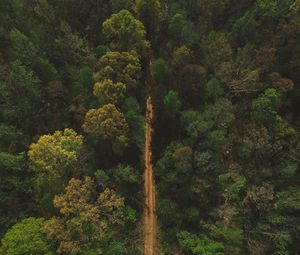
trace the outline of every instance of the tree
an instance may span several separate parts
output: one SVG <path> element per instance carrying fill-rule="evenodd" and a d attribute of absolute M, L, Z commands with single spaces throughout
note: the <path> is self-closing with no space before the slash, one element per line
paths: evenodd
<path fill-rule="evenodd" d="M 0 150 L 3 151 L 16 151 L 16 148 L 20 146 L 24 146 L 24 145 L 26 142 L 26 138 L 24 134 L 14 126 L 5 124 L 3 123 L 4 124 L 0 124 Z"/>
<path fill-rule="evenodd" d="M 179 113 L 181 109 L 182 104 L 178 96 L 178 93 L 172 90 L 170 90 L 166 96 L 164 98 L 164 109 L 166 113 L 166 115 L 172 118 L 176 117 Z"/>
<path fill-rule="evenodd" d="M 256 6 L 261 12 L 263 16 L 267 16 L 277 18 L 275 17 L 287 15 L 291 10 L 290 7 L 294 8 L 293 7 L 294 1 L 292 0 L 285 0 L 281 1 L 271 0 L 265 1 L 267 0 L 256 0 Z"/>
<path fill-rule="evenodd" d="M 72 31 L 72 29 L 69 24 L 63 21 L 60 24 L 60 32 L 54 43 L 54 49 L 51 50 L 56 52 L 58 54 L 59 60 L 63 63 L 71 62 L 72 63 L 78 63 L 76 64 L 83 62 L 89 57 L 90 53 L 87 42 L 84 38 L 80 37 L 78 33 Z"/>
<path fill-rule="evenodd" d="M 226 16 L 226 12 L 227 8 L 231 1 L 227 0 L 202 0 L 200 1 L 187 1 L 191 3 L 192 3 L 189 12 L 192 14 L 194 19 L 196 14 L 197 16 L 197 12 L 200 17 L 199 21 L 199 25 L 201 28 L 200 32 L 205 33 L 207 33 L 212 30 L 220 24 L 225 21 Z"/>
<path fill-rule="evenodd" d="M 211 99 L 215 100 L 219 97 L 223 96 L 224 94 L 224 90 L 220 82 L 217 78 L 214 77 L 208 81 L 205 86 L 205 91 L 206 97 L 207 99 Z"/>
<path fill-rule="evenodd" d="M 105 247 L 105 239 L 110 237 L 113 233 L 113 226 L 122 224 L 122 211 L 124 207 L 124 199 L 120 197 L 112 190 L 107 188 L 101 193 L 96 193 L 94 181 L 89 177 L 85 177 L 83 180 L 75 179 L 70 180 L 64 194 L 55 196 L 53 203 L 56 208 L 59 209 L 60 215 L 52 218 L 47 222 L 43 228 L 43 232 L 46 234 L 48 239 L 57 243 L 57 253 L 65 253 L 73 255 L 86 254 L 101 254 Z"/>
<path fill-rule="evenodd" d="M 0 152 L 0 176 L 1 174 L 0 184 L 0 237 L 3 233 L 11 224 L 16 222 L 22 216 L 27 214 L 30 208 L 30 196 L 32 184 L 31 174 L 27 170 L 27 163 L 24 153 L 16 155 L 4 152 Z"/>
<path fill-rule="evenodd" d="M 209 33 L 208 37 L 204 39 L 202 43 L 203 47 L 203 48 L 205 63 L 216 72 L 220 70 L 222 64 L 226 63 L 230 63 L 232 60 L 232 50 L 230 45 L 226 38 L 224 33 L 213 31 Z"/>
<path fill-rule="evenodd" d="M 52 135 L 47 135 L 41 136 L 37 142 L 30 145 L 28 153 L 29 158 L 31 161 L 31 169 L 38 173 L 50 173 L 52 172 L 61 173 L 69 167 L 76 161 L 83 142 L 83 137 L 77 134 L 74 130 L 70 129 L 66 129 L 63 131 L 57 131 Z"/>
<path fill-rule="evenodd" d="M 41 227 L 42 228 L 46 221 L 42 218 L 27 218 L 11 227 L 7 232 L 1 241 L 2 245 L 0 249 L 0 253 L 4 255 L 30 255 L 34 254 L 39 255 L 53 255 L 54 253 L 50 250 L 50 246 L 47 242 L 46 238 L 41 231 Z"/>
<path fill-rule="evenodd" d="M 183 102 L 186 102 L 188 106 L 193 105 L 191 106 L 195 106 L 199 105 L 199 101 L 205 100 L 204 99 L 203 95 L 204 93 L 203 88 L 205 84 L 207 72 L 206 68 L 204 66 L 196 64 L 188 64 L 186 65 L 181 67 L 177 74 L 177 81 L 178 91 L 180 95 L 183 100 Z"/>
<path fill-rule="evenodd" d="M 235 119 L 234 111 L 234 107 L 230 101 L 224 98 L 219 98 L 214 104 L 207 107 L 203 113 L 198 112 L 190 110 L 183 112 L 182 117 L 182 121 L 185 126 L 187 132 L 189 136 L 196 138 L 202 135 L 207 135 L 210 130 L 218 132 L 216 133 L 212 133 L 210 138 L 214 138 L 214 136 L 222 135 L 222 129 L 226 129 Z M 213 130 L 213 128 L 217 129 L 219 130 Z"/>
<path fill-rule="evenodd" d="M 97 59 L 99 59 L 103 56 L 108 52 L 110 52 L 110 50 L 108 46 L 104 45 L 98 45 L 95 49 L 95 55 Z"/>
<path fill-rule="evenodd" d="M 134 0 L 110 0 L 112 8 L 114 13 L 118 12 L 124 9 L 131 10 L 133 9 L 134 5 Z"/>
<path fill-rule="evenodd" d="M 12 82 L 8 83 L 3 83 L 2 86 L 6 90 L 0 91 L 1 99 L 3 96 L 3 102 L 5 102 L 3 109 L 2 118 L 7 121 L 11 123 L 16 123 L 15 125 L 22 130 L 26 132 L 31 132 L 35 130 L 35 127 L 32 127 L 32 121 L 37 119 L 38 114 L 38 110 L 36 110 L 40 108 L 42 98 L 41 89 L 41 82 L 34 71 L 28 66 L 24 64 L 19 60 L 14 60 L 10 65 L 11 70 L 7 78 Z"/>
<path fill-rule="evenodd" d="M 233 26 L 233 36 L 235 40 L 238 45 L 242 45 L 247 42 L 253 40 L 253 38 L 257 35 L 257 31 L 259 28 L 259 21 L 258 23 L 255 17 L 255 12 L 248 10 L 240 17 L 236 20 Z"/>
<path fill-rule="evenodd" d="M 135 168 L 129 165 L 121 164 L 119 164 L 119 165 L 111 170 L 112 179 L 113 179 L 116 185 L 118 193 L 125 197 L 127 202 L 134 201 L 132 194 L 132 193 L 141 191 L 140 190 L 139 185 L 142 178 L 141 173 Z M 135 210 L 134 210 L 130 208 L 128 209 L 133 211 L 133 218 L 136 220 Z M 129 215 L 130 214 L 132 213 L 129 211 Z"/>
<path fill-rule="evenodd" d="M 130 97 L 124 100 L 123 108 L 125 113 L 125 118 L 128 124 L 129 128 L 129 137 L 131 141 L 134 141 L 139 148 L 142 149 L 144 145 L 144 139 L 145 119 L 141 107 L 136 99 L 132 97 Z"/>
<path fill-rule="evenodd" d="M 255 99 L 252 103 L 252 118 L 257 121 L 261 123 L 267 124 L 271 124 L 275 122 L 277 118 L 277 109 L 279 105 L 279 98 L 275 89 L 267 89 L 264 94 L 260 95 L 259 98 Z"/>
<path fill-rule="evenodd" d="M 192 54 L 191 50 L 187 47 L 186 46 L 182 46 L 180 47 L 175 49 L 172 54 L 172 63 L 171 63 L 173 71 L 174 74 L 178 74 L 179 71 L 187 65 L 191 63 L 192 59 Z"/>
<path fill-rule="evenodd" d="M 161 19 L 161 5 L 160 0 L 136 0 L 135 9 L 136 7 L 136 12 L 138 16 L 145 26 L 149 37 L 153 39 L 155 34 L 158 32 L 159 26 Z"/>
<path fill-rule="evenodd" d="M 139 175 L 136 169 L 129 165 L 118 165 L 116 169 L 114 169 L 114 177 L 118 183 L 123 184 L 135 184 L 139 182 Z"/>
<path fill-rule="evenodd" d="M 14 28 L 10 32 L 10 37 L 14 51 L 14 52 L 18 57 L 26 66 L 30 66 L 34 65 L 36 60 L 38 56 L 38 50 L 34 45 L 30 39 L 20 31 L 19 30 Z"/>
<path fill-rule="evenodd" d="M 244 176 L 240 176 L 239 174 L 230 172 L 219 175 L 218 180 L 223 190 L 222 195 L 225 200 L 225 202 L 233 201 L 237 201 L 239 200 L 241 191 L 242 191 L 246 184 L 246 180 Z"/>
<path fill-rule="evenodd" d="M 106 79 L 110 79 L 114 83 L 120 82 L 126 85 L 127 89 L 137 87 L 139 84 L 139 80 L 141 77 L 141 67 L 139 58 L 135 51 L 129 52 L 110 52 L 106 53 L 103 57 L 101 57 L 97 64 L 98 71 L 95 75 L 95 81 L 100 82 Z"/>
<path fill-rule="evenodd" d="M 98 82 L 94 85 L 94 89 L 93 93 L 99 100 L 101 104 L 111 103 L 113 104 L 119 104 L 124 97 L 124 94 L 126 90 L 126 85 L 120 82 L 114 83 L 110 80 L 109 79 L 105 79 L 104 81 Z"/>
<path fill-rule="evenodd" d="M 103 23 L 103 32 L 107 38 L 110 42 L 110 49 L 118 51 L 127 51 L 136 50 L 137 52 L 144 53 L 149 46 L 149 42 L 145 38 L 145 34 L 146 34 L 144 26 L 139 20 L 135 19 L 129 11 L 125 10 L 122 10 L 118 13 L 113 15 Z"/>
<path fill-rule="evenodd" d="M 121 242 L 113 242 L 107 250 L 106 248 L 105 254 L 108 255 L 124 255 L 128 254 L 128 249 L 127 251 L 126 243 L 123 241 L 119 241 Z"/>
<path fill-rule="evenodd" d="M 30 145 L 28 156 L 30 160 L 30 168 L 36 174 L 35 183 L 35 194 L 36 198 L 42 205 L 42 209 L 47 212 L 51 205 L 54 194 L 55 194 L 61 191 L 64 185 L 74 169 L 75 163 L 77 163 L 79 153 L 82 147 L 83 141 L 83 137 L 79 135 L 72 129 L 66 129 L 63 131 L 57 131 L 52 135 L 47 135 L 41 136 L 37 142 Z"/>
<path fill-rule="evenodd" d="M 244 204 L 252 209 L 256 210 L 261 213 L 262 212 L 268 209 L 273 206 L 274 200 L 274 190 L 272 185 L 266 183 L 262 185 L 264 186 L 254 186 L 249 190 L 248 191 L 245 197 L 243 202 Z"/>
<path fill-rule="evenodd" d="M 127 139 L 128 131 L 128 125 L 125 119 L 124 114 L 118 110 L 114 104 L 108 104 L 98 109 L 92 109 L 87 112 L 83 126 L 84 132 L 91 134 L 104 140 L 108 140 L 113 142 L 116 146 L 118 145 L 122 147 L 126 147 L 128 142 L 128 137 Z"/>
<path fill-rule="evenodd" d="M 200 255 L 224 255 L 224 247 L 222 243 L 213 240 L 204 235 L 203 235 L 199 237 L 197 235 L 190 233 L 186 231 L 182 231 L 177 234 L 177 237 L 180 245 L 184 251 L 191 252 L 191 254 Z"/>
<path fill-rule="evenodd" d="M 168 65 L 167 61 L 161 58 L 157 58 L 152 64 L 151 62 L 151 71 L 153 75 L 153 76 L 158 83 L 162 84 L 168 80 L 170 76 L 170 69 Z"/>
<path fill-rule="evenodd" d="M 172 189 L 176 189 L 175 183 L 183 183 L 187 181 L 191 177 L 192 169 L 192 150 L 189 146 L 185 146 L 179 143 L 174 142 L 169 145 L 161 156 L 157 163 L 157 174 L 161 180 L 162 190 L 166 188 Z"/>
<path fill-rule="evenodd" d="M 172 39 L 172 40 L 176 46 L 180 45 L 184 39 L 183 36 L 183 30 L 187 23 L 187 21 L 183 14 L 179 13 L 178 13 L 174 15 L 170 21 L 169 26 L 169 32 Z"/>

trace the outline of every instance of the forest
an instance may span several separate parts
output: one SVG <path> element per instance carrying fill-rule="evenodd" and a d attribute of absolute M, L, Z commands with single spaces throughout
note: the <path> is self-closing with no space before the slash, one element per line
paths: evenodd
<path fill-rule="evenodd" d="M 300 0 L 15 0 L 0 0 L 0 255 L 261 255 L 300 255 Z"/>

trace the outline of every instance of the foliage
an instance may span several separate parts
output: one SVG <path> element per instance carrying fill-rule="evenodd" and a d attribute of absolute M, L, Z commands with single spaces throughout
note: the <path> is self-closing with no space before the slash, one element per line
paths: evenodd
<path fill-rule="evenodd" d="M 31 161 L 31 169 L 38 173 L 55 174 L 61 173 L 73 164 L 77 159 L 77 155 L 81 148 L 83 141 L 83 137 L 77 134 L 74 130 L 70 129 L 66 129 L 63 131 L 57 131 L 52 135 L 45 135 L 40 137 L 36 143 L 31 144 L 28 154 Z"/>
<path fill-rule="evenodd" d="M 23 228 L 11 237 L 9 245 L 21 254 L 27 254 L 19 243 L 24 240 L 29 254 L 57 253 L 59 246 L 67 254 L 140 254 L 143 246 L 141 223 L 143 208 L 143 163 L 145 131 L 146 97 L 151 96 L 154 112 L 151 150 L 155 178 L 157 231 L 163 254 L 228 254 L 232 255 L 299 254 L 300 229 L 299 206 L 299 173 L 300 45 L 300 0 L 266 0 L 244 1 L 214 0 L 95 0 L 91 1 L 75 0 L 60 1 L 56 0 L 2 0 L 0 6 L 0 237 L 19 224 Z M 37 217 L 32 222 L 40 221 L 40 216 L 50 220 L 47 232 L 52 253 L 45 238 L 39 231 L 39 223 L 23 224 L 23 220 L 33 215 Z M 98 194 L 108 195 L 100 204 L 122 200 L 122 206 L 114 204 L 111 212 L 99 213 Z M 62 193 L 70 179 L 73 186 L 71 190 Z M 85 181 L 82 176 L 93 176 L 96 181 Z M 40 244 L 46 248 L 45 252 L 35 250 Z M 31 238 L 32 225 L 38 239 Z M 121 224 L 112 224 L 111 219 L 119 219 Z M 85 140 L 78 134 L 86 130 Z M 56 194 L 55 207 L 51 204 Z"/>
<path fill-rule="evenodd" d="M 99 71 L 95 75 L 95 81 L 101 81 L 107 79 L 109 79 L 116 83 L 120 82 L 126 85 L 126 87 L 131 88 L 137 87 L 139 80 L 141 76 L 141 67 L 139 58 L 135 50 L 130 52 L 110 52 L 106 53 L 103 57 L 101 57 L 97 65 Z"/>
<path fill-rule="evenodd" d="M 95 50 L 95 54 L 98 59 L 99 59 L 103 56 L 108 52 L 110 51 L 109 47 L 108 47 L 104 45 L 98 45 Z"/>
<path fill-rule="evenodd" d="M 219 176 L 219 181 L 224 188 L 224 191 L 222 195 L 224 197 L 225 201 L 229 201 L 236 200 L 236 201 L 240 198 L 240 194 L 241 190 L 245 187 L 246 183 L 246 181 L 245 177 L 232 174 L 233 173 L 227 173 Z"/>
<path fill-rule="evenodd" d="M 114 83 L 110 80 L 107 79 L 100 82 L 97 82 L 94 86 L 94 95 L 99 98 L 99 101 L 103 103 L 101 104 L 109 103 L 116 104 L 121 101 L 124 97 L 124 93 L 126 89 L 126 85 L 120 82 L 116 83 Z"/>
<path fill-rule="evenodd" d="M 151 69 L 153 76 L 156 80 L 159 83 L 163 82 L 168 78 L 170 71 L 168 65 L 168 64 L 164 59 L 160 58 L 158 59 L 156 59 L 151 65 Z"/>
<path fill-rule="evenodd" d="M 277 117 L 277 113 L 276 111 L 278 107 L 279 103 L 279 101 L 277 93 L 275 89 L 267 89 L 264 94 L 263 94 L 257 99 L 253 101 L 252 106 L 252 115 L 253 119 L 259 122 L 261 122 L 265 124 L 268 123 L 273 123 L 276 121 Z"/>
<path fill-rule="evenodd" d="M 31 177 L 27 170 L 27 164 L 26 159 L 24 154 L 15 155 L 4 152 L 0 152 L 0 171 L 1 175 L 0 186 L 0 224 L 1 234 L 9 226 L 17 221 L 20 216 L 20 210 L 23 215 L 27 214 L 30 208 L 30 197 L 32 182 Z"/>
<path fill-rule="evenodd" d="M 144 138 L 144 134 L 145 120 L 141 107 L 136 99 L 132 97 L 130 97 L 125 100 L 123 107 L 126 113 L 125 114 L 125 118 L 129 126 L 131 140 L 135 142 L 138 146 L 142 146 L 144 142 L 143 140 Z"/>
<path fill-rule="evenodd" d="M 224 98 L 220 98 L 214 105 L 210 105 L 203 113 L 192 111 L 191 110 L 183 112 L 182 117 L 182 122 L 184 123 L 187 133 L 192 137 L 196 138 L 212 129 L 213 127 L 222 128 L 226 128 L 235 118 L 233 111 L 234 111 L 234 107 L 232 106 L 231 102 Z M 211 135 L 211 139 L 215 135 L 219 135 L 216 133 Z M 221 135 L 220 130 L 218 134 Z"/>
<path fill-rule="evenodd" d="M 35 182 L 34 186 L 35 190 L 35 197 L 41 206 L 41 210 L 45 210 L 46 213 L 51 207 L 51 203 L 54 195 L 61 191 L 72 171 L 74 171 L 75 164 L 78 163 L 78 156 L 83 144 L 83 137 L 79 135 L 72 129 L 66 129 L 63 131 L 57 131 L 52 135 L 47 135 L 41 136 L 37 142 L 30 145 L 28 156 L 30 160 L 30 168 L 35 174 Z"/>
<path fill-rule="evenodd" d="M 173 51 L 172 58 L 172 67 L 174 72 L 178 71 L 182 68 L 188 64 L 192 61 L 192 54 L 191 50 L 187 47 L 186 46 L 182 46 L 178 48 L 177 48 Z"/>
<path fill-rule="evenodd" d="M 178 97 L 178 93 L 172 90 L 171 91 L 170 90 L 166 96 L 165 95 L 164 101 L 164 105 L 166 113 L 167 116 L 172 117 L 176 117 L 180 111 L 181 107 L 181 103 L 179 98 Z"/>
<path fill-rule="evenodd" d="M 177 234 L 177 238 L 179 239 L 179 243 L 180 245 L 184 250 L 192 252 L 192 254 L 205 255 L 220 255 L 224 254 L 224 248 L 222 243 L 214 241 L 205 236 L 197 237 L 199 236 L 190 233 L 186 231 L 182 231 Z"/>
<path fill-rule="evenodd" d="M 157 163 L 157 175 L 163 180 L 170 185 L 174 185 L 174 183 L 181 183 L 190 176 L 192 169 L 192 149 L 189 147 L 181 144 L 175 143 L 171 143 L 166 149 Z"/>
<path fill-rule="evenodd" d="M 232 51 L 231 47 L 223 33 L 212 31 L 208 36 L 203 42 L 203 49 L 204 53 L 205 63 L 211 67 L 212 67 L 215 72 L 219 70 L 222 66 L 221 65 L 226 63 L 230 63 L 232 59 Z"/>
<path fill-rule="evenodd" d="M 111 231 L 111 227 L 122 223 L 122 218 L 121 211 L 124 206 L 124 200 L 120 197 L 112 190 L 107 188 L 102 192 L 96 195 L 95 192 L 95 185 L 93 181 L 90 177 L 85 177 L 84 180 L 71 179 L 65 190 L 65 194 L 55 196 L 54 201 L 54 206 L 59 209 L 60 216 L 51 218 L 45 225 L 42 232 L 46 233 L 48 239 L 55 241 L 58 245 L 57 248 L 57 252 L 60 253 L 64 252 L 70 254 L 87 254 L 84 252 L 103 252 L 102 240 Z"/>
<path fill-rule="evenodd" d="M 103 32 L 106 36 L 110 43 L 110 48 L 114 50 L 121 51 L 126 51 L 135 50 L 142 53 L 149 47 L 149 42 L 145 40 L 145 29 L 143 24 L 139 20 L 135 19 L 129 11 L 125 10 L 122 10 L 118 13 L 112 15 L 110 19 L 106 20 L 103 24 Z"/>
<path fill-rule="evenodd" d="M 96 109 L 92 109 L 87 112 L 83 126 L 85 132 L 93 135 L 102 139 L 111 141 L 115 144 L 119 144 L 122 147 L 126 147 L 128 140 L 127 136 L 128 132 L 128 125 L 125 119 L 124 114 L 117 109 L 115 105 L 111 104 L 107 104 L 97 110 Z"/>
<path fill-rule="evenodd" d="M 50 250 L 50 246 L 47 242 L 46 237 L 42 234 L 41 229 L 46 221 L 42 218 L 27 218 L 11 227 L 7 232 L 1 241 L 2 245 L 0 250 L 1 254 L 10 255 L 28 255 L 32 254 L 43 255 L 50 255 L 55 254 Z"/>
<path fill-rule="evenodd" d="M 135 10 L 138 15 L 138 16 L 145 26 L 147 33 L 148 36 L 153 39 L 155 37 L 155 33 L 158 31 L 160 22 L 161 20 L 161 1 L 159 0 L 136 0 L 135 3 Z"/>

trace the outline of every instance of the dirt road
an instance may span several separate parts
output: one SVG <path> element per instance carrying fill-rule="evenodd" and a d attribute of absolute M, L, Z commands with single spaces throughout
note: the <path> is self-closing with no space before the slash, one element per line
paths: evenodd
<path fill-rule="evenodd" d="M 155 199 L 155 185 L 153 173 L 152 156 L 152 135 L 153 131 L 152 124 L 154 115 L 153 112 L 153 107 L 150 95 L 147 99 L 146 112 L 146 117 L 145 140 L 145 150 L 144 154 L 145 170 L 144 174 L 145 196 L 144 221 L 145 219 L 144 234 L 145 234 L 144 239 L 144 255 L 157 255 L 157 251 L 156 228 L 156 217 L 155 210 L 156 212 Z"/>

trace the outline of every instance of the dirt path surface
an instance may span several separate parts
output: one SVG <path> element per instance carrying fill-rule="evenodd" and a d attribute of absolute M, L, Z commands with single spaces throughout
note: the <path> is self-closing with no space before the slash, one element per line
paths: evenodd
<path fill-rule="evenodd" d="M 157 255 L 156 224 L 156 216 L 155 212 L 156 208 L 155 203 L 155 185 L 153 173 L 152 156 L 152 134 L 153 132 L 152 123 L 154 115 L 153 112 L 153 107 L 150 95 L 147 99 L 146 112 L 146 118 L 145 141 L 145 150 L 144 154 L 145 170 L 144 175 L 145 187 L 145 206 L 144 210 L 145 224 L 144 229 L 145 227 L 144 234 L 145 234 L 144 239 L 144 255 Z"/>
<path fill-rule="evenodd" d="M 154 113 L 152 101 L 151 96 L 151 91 L 154 85 L 154 80 L 151 71 L 151 63 L 154 58 L 152 53 L 150 53 L 148 66 L 147 67 L 147 75 L 146 84 L 148 92 L 148 97 L 146 103 L 146 112 L 145 135 L 144 162 L 144 184 L 145 194 L 144 217 L 144 255 L 158 255 L 157 229 L 156 228 L 157 224 L 156 217 L 156 210 L 155 189 L 155 185 L 153 169 L 152 160 L 152 147 L 153 125 Z"/>

